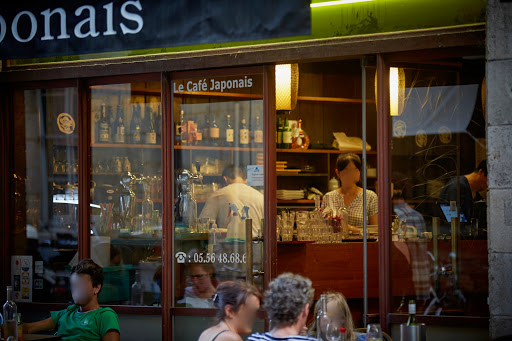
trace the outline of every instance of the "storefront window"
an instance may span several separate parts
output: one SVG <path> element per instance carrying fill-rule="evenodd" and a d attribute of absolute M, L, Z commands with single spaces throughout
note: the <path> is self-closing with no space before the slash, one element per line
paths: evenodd
<path fill-rule="evenodd" d="M 91 231 L 90 242 L 92 259 L 104 268 L 105 278 L 99 302 L 105 304 L 125 304 L 141 306 L 157 306 L 161 305 L 162 253 L 162 199 L 161 126 L 162 119 L 160 82 L 146 82 L 105 85 L 98 85 L 90 87 L 91 133 L 91 200 L 90 209 Z"/>
<path fill-rule="evenodd" d="M 251 240 L 263 235 L 264 203 L 263 195 L 264 185 L 264 164 L 263 160 L 264 130 L 263 81 L 262 74 L 236 74 L 231 76 L 201 77 L 175 80 L 172 84 L 173 94 L 173 113 L 175 125 L 174 169 L 175 174 L 174 223 L 174 304 L 178 307 L 213 308 L 212 299 L 218 283 L 229 280 L 251 280 L 262 289 L 263 277 L 260 273 L 263 269 L 263 243 Z"/>
<path fill-rule="evenodd" d="M 12 258 L 11 276 L 16 301 L 55 302 L 66 302 L 70 299 L 68 266 L 78 252 L 78 179 L 77 175 L 78 165 L 77 96 L 76 87 L 24 90 L 16 90 L 13 97 L 14 107 L 14 168 L 13 182 L 14 216 L 14 224 L 11 230 L 12 240 Z"/>
<path fill-rule="evenodd" d="M 482 105 L 481 86 L 484 74 L 484 62 L 469 58 L 445 63 L 431 63 L 423 65 L 398 65 L 390 69 L 390 92 L 392 136 L 391 167 L 393 203 L 391 255 L 392 283 L 392 312 L 407 313 L 408 300 L 415 300 L 418 314 L 433 315 L 488 315 L 486 299 L 488 293 L 486 204 L 487 174 L 485 144 L 485 118 Z"/>

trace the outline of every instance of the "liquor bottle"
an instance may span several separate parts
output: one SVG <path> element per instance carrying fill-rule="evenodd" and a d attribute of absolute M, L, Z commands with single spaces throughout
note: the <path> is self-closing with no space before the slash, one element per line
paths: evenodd
<path fill-rule="evenodd" d="M 186 122 L 184 118 L 184 110 L 180 110 L 180 118 L 176 125 L 176 132 L 175 136 L 176 140 L 176 145 L 186 145 L 187 143 L 187 129 Z"/>
<path fill-rule="evenodd" d="M 123 164 L 123 171 L 126 172 L 131 172 L 131 164 L 129 160 L 128 156 L 125 156 Z"/>
<path fill-rule="evenodd" d="M 409 315 L 407 323 L 407 326 L 413 325 L 417 325 L 418 324 L 416 318 L 416 304 L 414 300 L 410 300 L 408 305 L 409 307 Z"/>
<path fill-rule="evenodd" d="M 215 118 L 216 117 L 214 117 L 211 125 L 209 131 L 210 145 L 213 146 L 217 147 L 220 146 L 220 130 Z"/>
<path fill-rule="evenodd" d="M 110 126 L 109 121 L 107 117 L 106 111 L 105 104 L 101 104 L 101 116 L 99 122 L 99 138 L 98 142 L 103 143 L 109 143 L 110 141 Z"/>
<path fill-rule="evenodd" d="M 156 144 L 156 132 L 154 128 L 153 114 L 150 106 L 146 104 L 145 108 L 145 112 L 144 119 L 145 120 L 144 129 L 145 143 L 148 144 Z"/>
<path fill-rule="evenodd" d="M 13 290 L 12 286 L 7 286 L 7 300 L 3 306 L 3 317 L 4 321 L 3 336 L 6 341 L 9 337 L 13 336 L 16 341 L 18 336 L 17 329 L 17 308 L 16 304 L 13 299 Z"/>
<path fill-rule="evenodd" d="M 121 144 L 125 143 L 125 131 L 124 118 L 124 114 L 120 105 L 118 105 L 117 108 L 116 119 L 114 129 L 115 142 L 117 143 L 121 143 Z"/>
<path fill-rule="evenodd" d="M 17 325 L 18 339 L 19 341 L 23 341 L 23 324 L 22 320 L 21 313 L 17 313 Z"/>
<path fill-rule="evenodd" d="M 130 124 L 130 132 L 131 142 L 134 144 L 140 144 L 141 142 L 141 124 L 140 105 L 138 104 L 133 107 L 133 109 L 132 116 Z"/>
<path fill-rule="evenodd" d="M 114 127 L 116 122 L 116 118 L 113 113 L 112 106 L 106 106 L 107 118 L 109 123 L 111 136 L 110 135 L 110 140 L 111 142 L 115 142 L 115 138 L 114 137 L 115 132 Z"/>
<path fill-rule="evenodd" d="M 239 134 L 240 136 L 240 147 L 247 147 L 249 144 L 249 130 L 244 117 L 241 122 Z"/>
<path fill-rule="evenodd" d="M 199 129 L 198 131 L 198 127 L 197 123 L 193 123 L 191 126 L 191 133 L 194 138 L 193 139 L 191 144 L 198 146 L 202 144 L 202 139 L 203 141 L 202 134 L 202 133 Z"/>
<path fill-rule="evenodd" d="M 290 128 L 288 119 L 285 120 L 285 121 L 283 133 L 283 142 L 282 140 L 283 147 L 281 148 L 285 149 L 289 149 L 291 148 L 292 140 L 292 133 L 291 128 Z"/>
<path fill-rule="evenodd" d="M 254 132 L 254 142 L 256 147 L 259 148 L 263 147 L 263 129 L 261 121 L 259 116 L 256 116 L 256 120 Z"/>
<path fill-rule="evenodd" d="M 231 125 L 231 115 L 227 114 L 229 115 L 226 115 L 227 120 L 225 134 L 226 136 L 224 145 L 228 147 L 232 147 L 234 144 L 234 130 Z"/>
<path fill-rule="evenodd" d="M 277 148 L 280 149 L 284 146 L 282 146 L 283 142 L 283 131 L 282 120 L 279 116 L 277 126 Z"/>
<path fill-rule="evenodd" d="M 205 122 L 203 127 L 202 128 L 202 145 L 206 146 L 210 145 L 210 135 L 209 137 L 210 131 L 210 121 L 208 115 L 206 115 L 205 118 Z"/>
<path fill-rule="evenodd" d="M 330 320 L 329 316 L 327 314 L 327 299 L 326 295 L 322 294 L 320 298 L 321 302 L 321 310 L 319 310 L 316 317 L 317 335 L 317 339 L 327 341 L 326 333 L 327 325 L 329 324 Z"/>
<path fill-rule="evenodd" d="M 309 138 L 304 132 L 302 129 L 301 124 L 302 126 L 302 120 L 298 120 L 298 126 L 297 130 L 298 130 L 297 136 L 292 137 L 292 149 L 299 149 L 297 148 L 307 149 L 309 146 L 309 142 L 310 142 Z"/>

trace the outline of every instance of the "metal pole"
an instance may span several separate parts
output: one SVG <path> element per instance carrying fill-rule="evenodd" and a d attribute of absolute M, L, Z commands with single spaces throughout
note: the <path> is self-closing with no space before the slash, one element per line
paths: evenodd
<path fill-rule="evenodd" d="M 366 70 L 366 66 L 367 62 L 366 57 L 362 57 L 361 61 L 362 83 L 362 149 L 362 173 L 363 195 L 363 266 L 364 288 L 364 301 L 363 322 L 365 326 L 367 325 L 368 305 L 368 300 L 367 265 L 367 205 L 366 200 L 367 180 L 366 167 L 367 163 L 366 146 Z"/>

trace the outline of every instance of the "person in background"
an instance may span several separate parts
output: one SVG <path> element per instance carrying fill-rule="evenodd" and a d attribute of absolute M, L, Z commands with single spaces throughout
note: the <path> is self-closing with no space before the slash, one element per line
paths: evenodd
<path fill-rule="evenodd" d="M 198 341 L 242 341 L 240 334 L 248 334 L 252 331 L 252 327 L 257 315 L 260 305 L 262 296 L 258 290 L 253 286 L 245 282 L 238 282 L 228 281 L 220 284 L 217 289 L 213 302 L 217 310 L 215 325 L 205 330 L 199 337 Z"/>
<path fill-rule="evenodd" d="M 213 308 L 211 300 L 216 292 L 216 280 L 214 279 L 215 269 L 211 263 L 190 263 L 188 266 L 188 276 L 193 285 L 185 288 L 184 299 L 179 301 L 178 303 L 184 303 L 188 306 L 194 307 Z"/>
<path fill-rule="evenodd" d="M 56 330 L 56 334 L 62 337 L 62 340 L 67 341 L 77 340 L 84 341 L 120 341 L 120 331 L 117 314 L 110 308 L 101 308 L 98 302 L 98 296 L 102 288 L 104 277 L 102 268 L 95 263 L 90 259 L 85 259 L 72 267 L 70 278 L 71 292 L 75 304 L 63 310 L 50 312 L 51 317 L 41 321 L 23 324 L 23 332 L 28 334 L 33 333 L 44 332 Z"/>
<path fill-rule="evenodd" d="M 235 204 L 241 212 L 244 206 L 249 207 L 249 216 L 252 220 L 253 224 L 253 236 L 258 236 L 258 231 L 262 229 L 261 222 L 264 216 L 264 195 L 257 190 L 247 185 L 243 170 L 239 167 L 231 165 L 225 168 L 222 174 L 226 186 L 214 192 L 210 198 L 206 201 L 205 205 L 200 214 L 200 218 L 206 218 L 215 219 L 219 228 L 227 228 L 229 221 L 228 215 L 229 211 L 229 204 Z"/>
<path fill-rule="evenodd" d="M 360 232 L 353 227 L 363 227 L 363 189 L 358 186 L 361 176 L 361 161 L 358 155 L 351 153 L 346 153 L 338 156 L 336 163 L 336 174 L 342 185 L 336 190 L 326 193 L 323 198 L 322 205 L 323 210 L 331 212 L 336 211 L 339 215 L 344 206 L 347 211 L 347 223 L 351 231 Z M 366 190 L 366 196 L 367 206 L 366 204 L 368 223 L 370 225 L 378 225 L 378 199 L 376 193 L 370 190 Z"/>
<path fill-rule="evenodd" d="M 327 292 L 326 294 L 328 315 L 334 319 L 338 319 L 340 323 L 346 330 L 345 337 L 345 341 L 363 341 L 367 338 L 365 334 L 354 332 L 354 325 L 351 313 L 347 302 L 344 296 L 338 292 Z M 313 319 L 312 323 L 310 324 L 309 331 L 310 336 L 316 337 L 317 333 L 317 326 L 316 319 Z M 314 308 L 314 316 L 316 316 L 321 308 L 321 301 L 318 300 Z"/>
<path fill-rule="evenodd" d="M 457 195 L 457 186 L 460 185 L 460 195 L 461 211 L 469 222 L 473 215 L 473 206 L 475 201 L 483 200 L 482 196 L 477 192 L 484 191 L 487 187 L 487 165 L 486 160 L 482 160 L 473 172 L 450 180 L 442 189 L 437 202 L 444 204 L 448 204 L 452 201 L 459 201 Z"/>
<path fill-rule="evenodd" d="M 306 336 L 300 335 L 305 326 L 309 311 L 313 298 L 314 292 L 311 281 L 307 278 L 289 273 L 283 273 L 269 283 L 269 287 L 264 296 L 264 306 L 267 311 L 268 318 L 271 322 L 270 331 L 265 333 L 255 333 L 248 337 L 247 341 L 259 341 L 280 340 L 284 341 L 317 340 Z"/>

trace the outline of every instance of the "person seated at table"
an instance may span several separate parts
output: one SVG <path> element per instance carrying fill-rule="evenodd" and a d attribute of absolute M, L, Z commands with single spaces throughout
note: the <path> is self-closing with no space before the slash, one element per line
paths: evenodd
<path fill-rule="evenodd" d="M 213 308 L 212 299 L 216 291 L 216 286 L 217 282 L 214 277 L 215 273 L 215 269 L 211 263 L 191 263 L 187 265 L 188 271 L 188 276 L 192 285 L 185 288 L 184 298 L 177 303 L 185 303 L 187 307 L 206 308 Z"/>
<path fill-rule="evenodd" d="M 330 214 L 335 211 L 337 215 L 341 215 L 341 212 L 344 206 L 347 212 L 347 223 L 351 232 L 359 233 L 359 230 L 354 227 L 363 227 L 363 189 L 358 184 L 361 177 L 361 169 L 362 165 L 359 156 L 353 153 L 345 153 L 338 156 L 336 163 L 336 174 L 342 185 L 337 189 L 325 194 L 322 203 L 322 209 Z M 368 225 L 378 225 L 378 201 L 377 194 L 370 190 L 366 190 L 366 199 L 367 221 Z"/>
<path fill-rule="evenodd" d="M 326 294 L 328 315 L 332 318 L 338 320 L 343 327 L 346 328 L 345 337 L 345 341 L 363 341 L 367 338 L 365 334 L 354 332 L 354 325 L 351 313 L 347 302 L 344 296 L 338 292 L 327 292 Z M 309 327 L 309 335 L 315 337 L 317 336 L 317 322 L 314 318 Z M 318 300 L 315 305 L 314 310 L 314 315 L 316 317 L 321 308 L 322 301 Z"/>
<path fill-rule="evenodd" d="M 270 331 L 265 333 L 254 333 L 246 341 L 255 341 L 280 340 L 284 341 L 317 340 L 300 334 L 305 327 L 311 303 L 313 299 L 314 290 L 310 279 L 290 273 L 283 273 L 269 283 L 269 287 L 264 296 L 264 306 L 267 311 L 268 318 L 271 322 Z"/>
<path fill-rule="evenodd" d="M 59 311 L 50 311 L 51 317 L 41 321 L 23 324 L 23 332 L 29 334 L 56 330 L 56 335 L 62 336 L 62 340 L 69 341 L 75 340 L 86 341 L 98 340 L 105 341 L 120 341 L 120 331 L 117 314 L 110 308 L 101 308 L 98 302 L 98 296 L 101 290 L 104 278 L 103 269 L 90 259 L 86 259 L 81 261 L 71 268 L 70 279 L 71 292 L 74 304 L 63 310 Z"/>
<path fill-rule="evenodd" d="M 228 281 L 220 284 L 217 289 L 213 302 L 217 310 L 215 325 L 205 330 L 199 337 L 198 341 L 242 341 L 240 334 L 248 334 L 252 331 L 252 327 L 257 315 L 260 305 L 262 297 L 259 291 L 253 286 L 245 282 L 240 282 Z"/>

